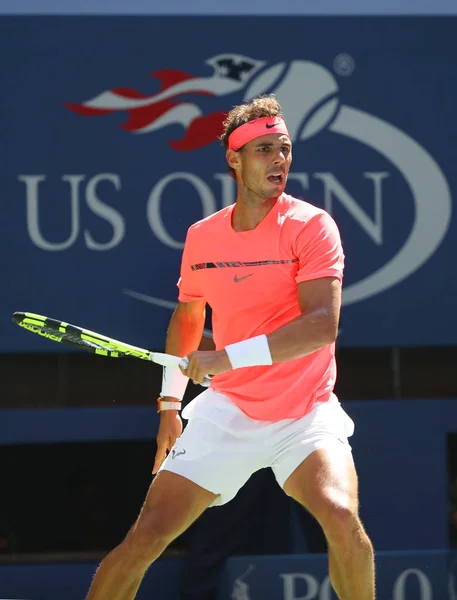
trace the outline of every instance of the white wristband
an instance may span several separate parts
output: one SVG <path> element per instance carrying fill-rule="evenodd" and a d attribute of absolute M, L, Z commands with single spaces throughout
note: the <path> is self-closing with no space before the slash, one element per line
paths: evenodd
<path fill-rule="evenodd" d="M 255 337 L 229 345 L 225 347 L 228 356 L 233 369 L 252 366 L 271 365 L 273 362 L 266 335 L 260 335 Z"/>
<path fill-rule="evenodd" d="M 189 379 L 177 368 L 163 367 L 163 373 L 161 395 L 163 397 L 171 397 L 182 401 Z"/>
<path fill-rule="evenodd" d="M 159 402 L 159 408 L 158 412 L 161 412 L 169 410 L 181 410 L 181 402 L 160 401 Z"/>

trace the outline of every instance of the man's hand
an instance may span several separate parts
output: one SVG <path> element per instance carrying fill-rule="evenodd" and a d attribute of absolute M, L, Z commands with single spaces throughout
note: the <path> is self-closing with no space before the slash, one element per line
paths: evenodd
<path fill-rule="evenodd" d="M 181 418 L 177 410 L 168 410 L 160 413 L 160 423 L 157 438 L 157 450 L 152 473 L 156 474 L 176 440 L 181 435 L 183 428 Z"/>
<path fill-rule="evenodd" d="M 181 369 L 184 375 L 188 377 L 195 383 L 204 383 L 204 379 L 205 375 L 215 375 L 226 372 L 232 369 L 231 363 L 225 350 L 218 351 L 193 351 L 188 355 L 189 363 L 188 367 L 185 369 Z"/>

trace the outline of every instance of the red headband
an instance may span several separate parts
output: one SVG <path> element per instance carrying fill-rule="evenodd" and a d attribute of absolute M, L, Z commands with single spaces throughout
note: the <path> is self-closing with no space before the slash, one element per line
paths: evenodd
<path fill-rule="evenodd" d="M 230 135 L 228 141 L 228 148 L 234 150 L 238 150 L 248 142 L 258 137 L 273 133 L 286 135 L 290 137 L 284 120 L 280 117 L 262 117 L 251 121 L 250 121 L 236 128 Z"/>

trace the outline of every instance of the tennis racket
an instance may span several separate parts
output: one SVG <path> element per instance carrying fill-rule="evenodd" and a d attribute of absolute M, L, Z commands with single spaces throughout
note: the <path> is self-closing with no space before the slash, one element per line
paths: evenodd
<path fill-rule="evenodd" d="M 56 342 L 62 343 L 75 348 L 91 352 L 95 354 L 111 358 L 132 357 L 144 360 L 148 360 L 160 365 L 171 368 L 187 368 L 189 361 L 187 357 L 183 358 L 168 354 L 155 352 L 128 344 L 92 331 L 61 321 L 37 314 L 26 312 L 14 312 L 13 321 L 21 327 L 41 336 Z M 204 385 L 208 386 L 211 380 L 210 376 L 206 376 Z"/>

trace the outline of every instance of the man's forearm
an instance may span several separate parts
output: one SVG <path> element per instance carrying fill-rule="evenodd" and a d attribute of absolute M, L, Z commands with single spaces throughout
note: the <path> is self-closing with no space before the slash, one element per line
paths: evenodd
<path fill-rule="evenodd" d="M 204 308 L 199 312 L 194 312 L 190 314 L 180 303 L 174 312 L 171 318 L 168 329 L 165 347 L 166 353 L 181 357 L 187 356 L 191 352 L 197 349 L 201 339 L 204 326 L 205 314 Z M 167 399 L 174 399 L 181 400 L 187 383 L 183 375 L 178 371 L 172 375 L 172 369 L 163 383 L 161 395 Z M 177 411 L 175 410 L 167 410 L 160 413 L 162 417 L 167 414 L 166 418 L 173 418 Z"/>
<path fill-rule="evenodd" d="M 297 359 L 316 351 L 325 346 L 334 342 L 337 336 L 338 324 L 337 320 L 325 311 L 321 309 L 320 310 L 300 315 L 287 324 L 279 328 L 267 336 L 270 351 L 273 362 L 282 362 Z"/>
<path fill-rule="evenodd" d="M 165 350 L 167 353 L 182 357 L 187 355 L 198 348 L 203 332 L 205 315 L 204 310 L 200 316 L 190 316 L 186 314 L 178 309 L 176 309 L 171 318 L 167 334 Z"/>

